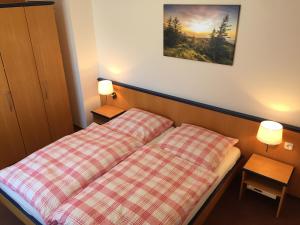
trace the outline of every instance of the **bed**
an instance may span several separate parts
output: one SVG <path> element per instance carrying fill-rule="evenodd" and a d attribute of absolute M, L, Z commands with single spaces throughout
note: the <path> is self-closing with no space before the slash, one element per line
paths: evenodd
<path fill-rule="evenodd" d="M 29 210 L 29 214 L 33 215 L 35 222 L 43 223 L 43 218 L 50 216 L 52 211 L 65 201 L 69 197 L 85 188 L 88 184 L 96 178 L 104 174 L 139 148 L 159 135 L 167 129 L 172 126 L 173 122 L 166 118 L 141 110 L 133 108 L 119 117 L 104 125 L 99 125 L 94 123 L 85 129 L 62 138 L 30 155 L 16 164 L 4 169 L 0 171 L 0 180 L 2 192 L 20 205 L 25 209 Z"/>
<path fill-rule="evenodd" d="M 38 211 L 31 205 L 19 194 L 6 185 L 1 182 L 0 183 L 0 192 L 2 196 L 8 200 L 17 208 L 31 220 L 36 224 L 45 224 L 42 217 Z M 152 140 L 148 143 L 145 145 L 150 145 L 154 144 L 158 141 L 165 135 L 174 129 L 173 127 L 170 127 L 159 136 L 153 140 Z M 91 125 L 94 126 L 98 126 L 95 124 Z M 88 131 L 89 129 L 91 127 L 88 127 Z"/>
<path fill-rule="evenodd" d="M 185 225 L 190 224 L 194 224 L 195 219 L 197 219 L 196 215 L 207 207 L 209 206 L 209 201 L 215 197 L 216 197 L 216 191 L 223 188 L 225 183 L 225 178 L 229 178 L 234 172 L 234 168 L 240 160 L 240 150 L 234 146 L 233 148 L 229 150 L 224 160 L 220 165 L 217 170 L 218 178 L 214 184 L 201 199 L 197 204 L 197 205 L 191 213 L 183 224 Z M 15 212 L 21 213 L 27 217 L 28 222 L 25 222 L 24 219 L 22 221 L 26 224 L 44 224 L 42 219 L 38 212 L 27 203 L 24 199 L 4 185 L 0 183 L 0 191 L 2 198 L 6 199 L 7 203 L 5 204 L 9 204 L 14 208 L 10 208 Z"/>
<path fill-rule="evenodd" d="M 205 220 L 205 219 L 216 204 L 218 200 L 222 195 L 239 169 L 241 165 L 241 161 L 240 152 L 238 148 L 234 147 L 228 150 L 228 154 L 225 155 L 224 161 L 216 168 L 217 178 L 213 184 L 205 193 L 199 200 L 193 209 L 182 224 L 202 224 Z M 22 196 L 18 196 L 15 192 L 8 187 L 0 183 L 1 193 L 0 197 L 2 202 L 10 209 L 26 224 L 44 224 L 42 217 L 36 212 L 28 205 L 26 200 L 22 201 Z M 146 139 L 142 136 L 140 140 L 144 144 L 152 140 L 146 138 Z M 116 129 L 121 125 L 117 123 L 113 125 Z M 126 161 L 126 157 L 120 161 Z M 162 137 L 160 136 L 154 143 Z M 154 144 L 151 141 L 150 144 Z M 118 165 L 119 163 L 115 164 Z"/>
<path fill-rule="evenodd" d="M 156 144 L 142 147 L 102 176 L 89 184 L 84 190 L 70 198 L 53 212 L 46 224 L 70 224 L 74 225 L 87 224 L 91 225 L 102 224 L 116 224 L 120 225 L 133 224 L 157 224 L 176 225 L 187 224 L 198 210 L 225 175 L 229 168 L 233 166 L 239 157 L 239 150 L 233 147 L 239 140 L 227 137 L 201 127 L 188 124 L 183 124 L 161 138 Z"/>
<path fill-rule="evenodd" d="M 219 166 L 218 171 L 219 177 L 215 184 L 212 186 L 206 194 L 199 202 L 195 208 L 191 213 L 184 223 L 184 225 L 189 224 L 193 224 L 193 222 L 196 218 L 195 215 L 205 209 L 208 205 L 209 201 L 215 197 L 216 190 L 221 189 L 224 185 L 224 178 L 232 173 L 233 173 L 233 168 L 239 160 L 240 156 L 240 152 L 238 148 L 234 147 L 228 153 L 223 163 Z M 10 208 L 12 211 L 21 213 L 27 217 L 28 222 L 24 221 L 25 217 L 22 221 L 26 224 L 43 224 L 42 219 L 38 212 L 33 208 L 23 199 L 16 193 L 11 190 L 3 185 L 0 185 L 0 192 L 3 199 L 6 198 L 6 204 L 10 204 L 12 208 Z"/>
<path fill-rule="evenodd" d="M 202 210 L 208 200 L 212 196 L 214 191 L 221 185 L 224 178 L 232 169 L 236 164 L 240 157 L 240 152 L 238 148 L 234 147 L 230 147 L 227 152 L 222 161 L 217 167 L 215 173 L 217 175 L 209 188 L 205 188 L 203 194 L 197 203 L 193 208 L 193 210 L 188 210 L 189 213 L 183 223 L 179 224 L 186 224 L 190 223 L 200 209 Z M 45 224 L 41 215 L 20 196 L 15 192 L 8 187 L 2 184 L 1 187 L 3 195 L 13 203 L 18 206 L 19 209 L 36 224 Z M 142 149 L 146 147 L 152 151 L 147 154 L 141 154 L 148 156 L 157 147 L 152 147 L 160 144 L 161 140 L 165 143 L 166 141 L 174 139 L 174 135 L 169 137 L 167 136 L 175 129 L 170 128 L 160 136 L 149 143 L 142 148 Z M 67 222 L 65 221 L 58 224 L 76 224 L 74 222 Z M 52 221 L 48 221 L 48 224 L 56 224 L 58 223 Z M 160 147 L 157 153 L 163 151 Z M 128 159 L 133 155 L 137 153 L 136 152 L 129 156 Z M 179 164 L 185 164 L 188 162 L 182 163 L 182 160 Z M 204 172 L 201 177 L 208 173 Z M 183 131 L 184 135 L 188 131 Z M 121 164 L 125 161 L 126 164 L 127 159 L 125 159 Z M 85 217 L 82 221 L 87 221 Z M 123 224 L 118 221 L 117 224 Z M 175 145 L 179 145 L 176 142 Z M 212 178 L 212 175 L 208 176 Z M 62 210 L 63 212 L 68 210 Z M 115 166 L 118 168 L 119 165 Z M 108 171 L 109 176 L 110 171 Z M 92 224 L 91 222 L 87 224 Z M 89 193 L 91 192 L 87 191 Z M 75 220 L 78 221 L 78 219 Z"/>

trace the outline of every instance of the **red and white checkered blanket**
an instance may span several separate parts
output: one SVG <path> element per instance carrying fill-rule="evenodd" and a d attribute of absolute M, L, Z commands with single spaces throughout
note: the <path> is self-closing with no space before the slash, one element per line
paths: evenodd
<path fill-rule="evenodd" d="M 169 151 L 178 156 L 182 158 L 198 164 L 212 171 L 216 169 L 224 158 L 229 148 L 233 147 L 238 141 L 238 139 L 231 138 L 207 129 L 197 126 L 189 124 L 182 124 L 181 126 L 176 128 L 163 137 L 157 144 L 164 150 Z"/>
<path fill-rule="evenodd" d="M 0 171 L 0 181 L 9 187 L 20 195 L 36 209 L 45 221 L 51 213 L 68 198 L 81 190 L 85 187 L 93 180 L 106 172 L 129 155 L 143 144 L 128 136 L 113 131 L 97 124 L 92 124 L 86 129 L 65 137 L 34 153 L 12 166 Z"/>
<path fill-rule="evenodd" d="M 97 179 L 75 196 L 71 198 L 57 209 L 53 215 L 49 217 L 48 224 L 79 225 L 105 224 L 106 225 L 139 225 L 143 224 L 164 225 L 171 225 L 182 224 L 197 203 L 215 181 L 217 177 L 214 173 L 188 161 L 180 158 L 171 153 L 165 151 L 153 146 L 149 147 L 145 146 L 143 148 L 135 152 L 125 160 Z"/>

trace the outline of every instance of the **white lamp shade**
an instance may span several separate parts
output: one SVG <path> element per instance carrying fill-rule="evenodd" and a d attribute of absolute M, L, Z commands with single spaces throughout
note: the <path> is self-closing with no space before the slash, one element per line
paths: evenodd
<path fill-rule="evenodd" d="M 270 145 L 277 145 L 281 143 L 282 141 L 283 126 L 279 123 L 272 121 L 265 121 L 261 122 L 257 135 L 257 139 L 263 143 Z"/>
<path fill-rule="evenodd" d="M 101 95 L 109 95 L 113 93 L 114 91 L 112 83 L 112 81 L 108 80 L 102 80 L 98 82 L 98 93 Z"/>

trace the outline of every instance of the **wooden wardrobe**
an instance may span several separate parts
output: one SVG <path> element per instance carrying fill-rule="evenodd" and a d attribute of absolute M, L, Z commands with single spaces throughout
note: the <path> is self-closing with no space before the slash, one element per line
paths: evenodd
<path fill-rule="evenodd" d="M 54 15 L 53 2 L 25 2 L 27 3 L 4 4 L 0 4 L 0 120 L 0 168 L 13 164 L 27 155 L 72 132 L 73 127 L 62 60 L 55 19 Z"/>

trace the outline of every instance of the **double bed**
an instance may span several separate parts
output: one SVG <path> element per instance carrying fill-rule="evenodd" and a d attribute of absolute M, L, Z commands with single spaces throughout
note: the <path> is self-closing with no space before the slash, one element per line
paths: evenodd
<path fill-rule="evenodd" d="M 194 217 L 199 213 L 209 204 L 209 200 L 211 200 L 219 189 L 221 189 L 224 183 L 226 176 L 230 176 L 233 171 L 232 170 L 236 165 L 240 158 L 240 153 L 241 155 L 239 148 L 234 147 L 229 150 L 226 156 L 220 165 L 217 169 L 216 173 L 218 174 L 218 178 L 214 184 L 209 189 L 206 193 L 197 204 L 196 206 L 184 222 L 183 225 L 193 224 L 193 222 L 196 218 Z M 39 213 L 25 200 L 18 194 L 2 183 L 0 181 L 0 191 L 1 195 L 12 203 L 16 208 L 18 210 L 29 218 L 32 222 L 32 224 L 44 224 L 43 220 Z"/>
<path fill-rule="evenodd" d="M 106 125 L 101 126 L 93 124 L 88 128 L 66 137 L 42 149 L 13 166 L 11 170 L 6 169 L 0 173 L 0 189 L 2 202 L 7 206 L 26 224 L 185 224 L 201 224 L 226 188 L 235 174 L 239 165 L 241 154 L 239 149 L 233 145 L 238 141 L 218 134 L 218 135 L 199 149 L 203 149 L 198 153 L 199 144 L 210 139 L 211 132 L 188 124 L 175 128 L 171 127 L 173 123 L 169 120 L 146 112 L 146 118 L 142 115 L 145 111 L 133 108 Z M 80 182 L 76 181 L 64 180 L 63 173 L 71 170 L 61 169 L 66 163 L 59 162 L 55 168 L 51 167 L 52 160 L 43 162 L 44 158 L 37 158 L 48 153 L 53 157 L 56 151 L 72 151 L 77 152 L 69 157 L 78 156 L 78 148 L 86 154 L 81 158 L 77 159 L 78 167 L 82 163 L 82 167 L 75 172 L 84 174 Z M 53 169 L 58 168 L 61 178 L 44 182 L 34 191 L 30 193 L 31 188 L 37 186 L 24 177 L 26 185 L 17 185 L 20 174 L 27 163 L 33 167 L 29 169 L 48 168 L 43 172 L 44 176 L 49 177 L 49 171 L 53 173 Z M 172 174 L 179 165 L 183 167 L 179 171 L 186 171 L 183 177 L 189 177 L 187 183 L 177 183 L 178 189 L 173 185 L 172 191 L 166 191 L 161 198 L 167 202 L 173 199 L 176 204 L 173 208 L 168 205 L 160 208 L 164 202 L 159 198 L 154 202 L 155 197 L 159 192 L 151 189 L 149 196 L 136 194 L 140 192 L 144 193 L 149 187 L 155 181 L 161 191 L 173 179 Z M 114 184 L 119 175 L 126 176 L 127 170 L 131 176 L 132 182 L 139 184 L 132 187 L 127 194 L 132 192 L 132 200 L 128 203 L 128 199 L 123 196 L 116 197 L 118 193 L 112 194 L 107 191 L 107 187 Z M 57 197 L 54 192 L 44 193 L 42 185 L 55 183 L 57 179 L 62 183 L 55 185 L 67 193 L 64 198 L 60 198 L 53 204 L 52 200 Z M 129 172 L 135 170 L 139 162 L 144 163 L 137 173 L 142 174 L 149 172 L 145 186 L 139 181 L 142 177 Z M 147 162 L 153 153 L 160 156 L 152 164 L 159 163 L 162 169 L 158 170 L 148 167 Z M 94 130 L 99 130 L 98 136 L 93 132 L 88 138 L 97 138 L 96 143 L 93 139 L 84 140 L 83 136 Z M 104 150 L 105 154 L 95 161 L 95 150 Z M 87 165 L 83 163 L 87 153 L 86 148 L 91 151 L 90 161 Z M 195 133 L 189 136 L 184 129 L 195 129 Z M 222 150 L 221 156 L 207 153 Z M 216 150 L 207 147 L 212 143 L 216 146 Z M 156 182 L 161 176 L 165 177 L 165 181 Z M 110 211 L 100 210 L 115 205 Z M 60 160 L 62 156 L 58 154 L 54 161 Z M 195 140 L 204 134 L 204 140 Z M 192 181 L 192 177 L 197 177 L 199 173 L 203 175 Z M 31 163 L 35 159 L 39 159 L 37 164 Z M 120 193 L 128 187 L 128 185 L 120 189 Z M 107 203 L 107 199 L 112 200 L 111 205 Z M 115 187 L 121 186 L 126 184 L 122 182 Z M 186 143 L 181 145 L 181 137 Z M 167 161 L 158 162 L 166 157 Z M 38 179 L 32 179 L 32 182 L 38 182 Z M 192 185 L 186 190 L 186 184 Z M 202 152 L 207 152 L 198 159 Z M 103 156 L 109 152 L 110 157 Z M 63 184 L 70 185 L 67 189 Z M 40 196 L 34 196 L 41 193 L 45 194 Z M 146 204 L 152 205 L 147 209 Z M 214 162 L 207 164 L 207 160 Z M 76 182 L 81 184 L 73 186 Z M 156 121 L 150 122 L 155 117 Z M 31 173 L 27 173 L 27 179 Z M 40 204 L 36 204 L 38 198 Z M 99 131 L 109 129 L 105 132 Z M 44 186 L 46 190 L 51 189 Z M 100 166 L 93 166 L 95 163 Z M 177 193 L 181 193 L 179 198 Z M 134 205 L 134 209 L 130 208 Z"/>

